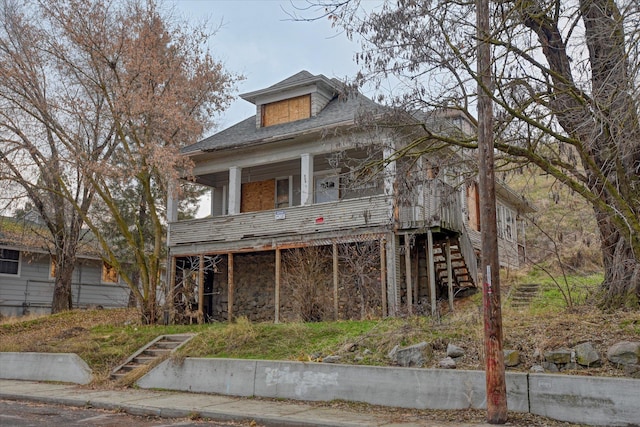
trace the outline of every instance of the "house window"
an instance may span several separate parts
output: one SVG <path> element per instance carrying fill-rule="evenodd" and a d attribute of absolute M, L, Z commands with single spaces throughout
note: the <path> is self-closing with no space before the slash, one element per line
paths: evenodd
<path fill-rule="evenodd" d="M 51 256 L 50 259 L 50 272 L 49 276 L 52 280 L 53 279 L 55 278 L 56 270 L 56 260 L 55 256 Z"/>
<path fill-rule="evenodd" d="M 311 95 L 304 95 L 302 96 L 296 97 L 263 105 L 261 121 L 263 127 L 279 124 L 291 122 L 311 117 Z"/>
<path fill-rule="evenodd" d="M 279 178 L 276 179 L 275 198 L 275 208 L 282 208 L 291 206 L 292 194 L 292 186 L 291 184 L 292 178 L 290 175 L 289 177 Z"/>
<path fill-rule="evenodd" d="M 339 199 L 339 176 L 323 174 L 315 177 L 315 189 L 314 193 L 315 199 L 315 203 L 323 203 L 327 202 L 336 201 Z"/>
<path fill-rule="evenodd" d="M 467 209 L 468 223 L 470 228 L 477 231 L 481 231 L 480 220 L 480 210 L 479 197 L 478 184 L 474 182 L 467 187 Z"/>
<path fill-rule="evenodd" d="M 5 249 L 0 248 L 0 274 L 13 275 L 19 275 L 20 269 L 20 251 L 17 250 Z"/>
<path fill-rule="evenodd" d="M 103 262 L 101 280 L 102 283 L 118 283 L 119 279 L 118 274 L 115 267 L 110 264 L 106 262 Z"/>
<path fill-rule="evenodd" d="M 496 216 L 498 236 L 499 237 L 508 241 L 514 241 L 515 235 L 515 216 L 513 211 L 509 208 L 501 204 L 497 204 L 497 209 Z"/>

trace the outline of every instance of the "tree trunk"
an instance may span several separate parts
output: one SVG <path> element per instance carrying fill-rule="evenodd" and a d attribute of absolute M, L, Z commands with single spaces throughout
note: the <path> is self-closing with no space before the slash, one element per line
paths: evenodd
<path fill-rule="evenodd" d="M 75 267 L 75 257 L 71 257 L 63 255 L 58 255 L 56 258 L 56 266 L 55 283 L 52 302 L 51 313 L 53 314 L 73 309 L 72 294 L 72 278 Z"/>
<path fill-rule="evenodd" d="M 603 293 L 602 306 L 615 308 L 626 305 L 632 305 L 637 306 L 640 302 L 640 262 L 636 259 L 629 243 L 617 230 L 612 224 L 610 218 L 605 215 L 596 213 L 597 220 L 600 233 L 605 276 L 602 286 Z"/>

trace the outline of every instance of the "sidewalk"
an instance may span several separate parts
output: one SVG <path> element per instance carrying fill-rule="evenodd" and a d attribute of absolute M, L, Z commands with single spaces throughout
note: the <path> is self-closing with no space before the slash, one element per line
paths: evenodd
<path fill-rule="evenodd" d="M 254 420 L 258 424 L 269 426 L 317 426 L 338 427 L 369 426 L 399 427 L 472 426 L 490 426 L 484 423 L 462 424 L 458 422 L 445 422 L 429 420 L 422 416 L 402 412 L 392 413 L 360 412 L 346 408 L 337 408 L 290 401 L 278 401 L 181 392 L 134 389 L 116 390 L 98 390 L 80 386 L 66 384 L 11 380 L 0 380 L 0 399 L 29 401 L 80 407 L 89 406 L 96 408 L 125 411 L 130 414 L 145 416 L 149 415 L 172 418 L 184 418 L 197 414 L 203 418 L 224 421 Z"/>

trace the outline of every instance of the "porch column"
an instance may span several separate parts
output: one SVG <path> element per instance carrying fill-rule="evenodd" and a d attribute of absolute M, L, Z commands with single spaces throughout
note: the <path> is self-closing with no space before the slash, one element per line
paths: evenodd
<path fill-rule="evenodd" d="M 387 301 L 388 315 L 393 318 L 397 315 L 398 305 L 398 293 L 397 272 L 396 263 L 400 261 L 397 258 L 397 236 L 393 233 L 389 233 L 386 242 L 386 249 L 385 253 L 386 257 L 387 287 L 386 291 L 387 293 Z"/>
<path fill-rule="evenodd" d="M 167 224 L 166 237 L 167 247 L 170 248 L 171 246 L 171 223 L 178 221 L 178 208 L 179 200 L 177 196 L 177 183 L 173 180 L 168 184 L 167 201 L 167 209 L 166 216 Z"/>
<path fill-rule="evenodd" d="M 384 181 L 383 186 L 385 195 L 387 196 L 389 212 L 389 217 L 393 219 L 393 224 L 398 224 L 399 220 L 399 209 L 395 185 L 396 177 L 396 161 L 392 160 L 395 150 L 392 143 L 388 143 L 383 150 L 383 154 L 384 172 L 383 170 Z"/>
<path fill-rule="evenodd" d="M 383 237 L 379 242 L 380 252 L 380 282 L 381 288 L 382 310 L 382 317 L 388 317 L 387 300 L 387 276 L 386 245 L 386 241 Z"/>
<path fill-rule="evenodd" d="M 413 302 L 413 292 L 412 278 L 411 259 L 410 236 L 407 232 L 404 236 L 405 262 L 405 279 L 407 294 L 407 313 L 412 316 Z"/>
<path fill-rule="evenodd" d="M 313 165 L 313 155 L 309 153 L 305 153 L 301 155 L 301 205 L 309 205 L 313 204 L 313 176 L 314 172 Z"/>
<path fill-rule="evenodd" d="M 176 284 L 176 257 L 172 256 L 170 258 L 170 265 L 168 287 L 167 298 L 169 305 L 169 315 L 168 324 L 175 324 L 175 301 L 174 292 Z"/>
<path fill-rule="evenodd" d="M 242 169 L 238 167 L 234 166 L 229 168 L 229 187 L 228 196 L 229 200 L 228 205 L 228 214 L 231 215 L 239 214 L 241 206 L 241 177 Z"/>
<path fill-rule="evenodd" d="M 276 247 L 275 254 L 275 303 L 274 301 L 275 308 L 274 319 L 274 323 L 279 323 L 280 301 L 281 264 L 281 249 Z"/>
<path fill-rule="evenodd" d="M 198 275 L 198 312 L 197 316 L 198 324 L 204 324 L 204 311 L 203 307 L 204 303 L 204 255 L 200 253 L 199 257 L 199 261 L 198 268 L 199 266 Z"/>
<path fill-rule="evenodd" d="M 228 322 L 231 323 L 233 319 L 233 310 L 234 288 L 234 265 L 233 253 L 228 253 L 227 258 L 228 256 L 228 308 L 227 306 L 228 312 Z"/>
<path fill-rule="evenodd" d="M 334 314 L 335 320 L 338 320 L 339 316 L 338 286 L 338 278 L 339 280 L 338 273 L 338 248 L 337 243 L 334 242 L 332 245 L 333 265 L 333 292 Z"/>
<path fill-rule="evenodd" d="M 435 271 L 434 258 L 433 237 L 431 229 L 428 229 L 427 234 L 427 263 L 429 275 L 429 292 L 431 307 L 431 315 L 435 317 L 437 309 L 436 300 L 436 278 Z"/>

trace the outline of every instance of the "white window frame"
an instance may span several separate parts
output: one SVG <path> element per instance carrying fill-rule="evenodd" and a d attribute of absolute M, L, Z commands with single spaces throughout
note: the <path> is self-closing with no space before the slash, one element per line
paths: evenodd
<path fill-rule="evenodd" d="M 289 175 L 289 176 L 276 177 L 275 180 L 274 208 L 277 209 L 287 208 L 292 206 L 293 196 L 293 176 Z M 286 206 L 278 206 L 278 181 L 288 181 L 288 201 Z"/>
<path fill-rule="evenodd" d="M 20 277 L 21 273 L 22 259 L 22 251 L 16 249 L 6 248 L 2 247 L 4 248 L 0 248 L 2 250 L 13 251 L 18 252 L 18 256 L 17 265 L 18 263 L 17 273 L 13 274 L 14 273 L 0 273 L 0 276 L 9 277 Z M 2 258 L 1 260 L 3 261 L 10 262 L 15 262 L 16 260 Z"/>
<path fill-rule="evenodd" d="M 321 171 L 314 173 L 314 204 L 323 203 L 327 203 L 332 202 L 339 201 L 340 197 L 340 175 L 332 170 L 330 171 Z M 319 190 L 317 186 L 320 180 L 327 180 L 331 179 L 335 181 L 335 191 L 337 192 L 336 199 L 332 200 L 318 201 L 318 196 L 321 194 L 328 194 Z"/>

